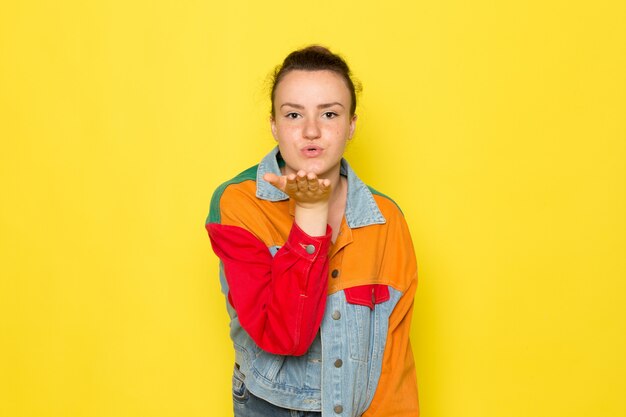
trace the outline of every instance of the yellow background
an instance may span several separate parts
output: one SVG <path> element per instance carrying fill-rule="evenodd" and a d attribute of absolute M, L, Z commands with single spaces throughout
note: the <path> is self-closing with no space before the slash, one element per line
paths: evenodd
<path fill-rule="evenodd" d="M 263 2 L 249 1 L 25 1 L 3 2 L 0 11 L 0 416 L 162 417 L 231 416 L 230 380 L 233 358 L 224 303 L 217 280 L 217 264 L 203 226 L 213 188 L 259 160 L 274 144 L 268 128 L 267 76 L 289 51 L 316 41 L 344 55 L 363 84 L 357 133 L 347 155 L 360 177 L 401 204 L 412 232 L 421 271 L 412 332 L 423 417 L 626 416 L 626 4 L 621 0 L 496 2 L 490 1 Z"/>

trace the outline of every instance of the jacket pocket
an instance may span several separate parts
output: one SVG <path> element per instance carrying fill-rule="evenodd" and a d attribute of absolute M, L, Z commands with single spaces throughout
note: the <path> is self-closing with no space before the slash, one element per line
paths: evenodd
<path fill-rule="evenodd" d="M 380 326 L 376 325 L 376 315 L 375 313 L 376 305 L 390 300 L 389 288 L 385 285 L 377 284 L 371 284 L 344 289 L 346 300 L 346 311 L 349 337 L 350 353 L 350 357 L 355 360 L 363 361 L 367 361 L 372 349 L 376 349 L 376 346 L 371 346 L 374 342 L 381 339 L 382 334 L 377 336 L 373 333 L 380 330 Z"/>

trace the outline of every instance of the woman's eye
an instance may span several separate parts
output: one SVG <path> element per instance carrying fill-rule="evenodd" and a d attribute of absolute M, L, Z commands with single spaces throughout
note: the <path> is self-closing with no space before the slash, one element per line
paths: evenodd
<path fill-rule="evenodd" d="M 325 112 L 324 115 L 326 118 L 333 118 L 337 116 L 338 115 L 334 112 Z"/>
<path fill-rule="evenodd" d="M 292 112 L 287 114 L 286 113 L 286 117 L 291 119 L 295 119 L 299 117 L 299 114 L 297 113 Z"/>

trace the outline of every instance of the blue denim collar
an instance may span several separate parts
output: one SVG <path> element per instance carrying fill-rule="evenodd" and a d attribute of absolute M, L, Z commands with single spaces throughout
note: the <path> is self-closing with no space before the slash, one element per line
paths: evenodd
<path fill-rule="evenodd" d="M 347 180 L 348 188 L 345 217 L 347 225 L 351 228 L 356 228 L 376 224 L 384 224 L 386 221 L 377 205 L 371 192 L 365 183 L 360 180 L 351 168 L 346 160 L 342 158 L 340 167 L 341 175 L 346 176 Z M 287 195 L 273 186 L 263 179 L 264 173 L 273 173 L 277 175 L 282 175 L 278 161 L 279 153 L 278 147 L 275 147 L 272 151 L 265 156 L 258 166 L 256 182 L 257 185 L 256 196 L 261 199 L 271 201 L 281 201 L 290 199 Z"/>

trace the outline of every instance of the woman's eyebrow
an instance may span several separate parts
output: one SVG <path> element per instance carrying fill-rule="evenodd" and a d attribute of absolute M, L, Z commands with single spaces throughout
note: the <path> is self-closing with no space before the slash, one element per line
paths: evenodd
<path fill-rule="evenodd" d="M 323 109 L 331 107 L 335 105 L 340 105 L 343 109 L 344 105 L 338 102 L 330 102 L 332 103 L 327 103 L 321 104 L 316 107 L 319 109 Z M 300 105 L 301 104 L 289 103 L 284 103 L 279 107 L 281 108 L 285 106 L 287 106 L 299 109 L 304 109 L 304 106 Z"/>
<path fill-rule="evenodd" d="M 285 106 L 288 106 L 293 107 L 299 109 L 304 109 L 304 106 L 298 104 L 292 103 L 284 103 L 279 107 L 281 108 Z"/>
<path fill-rule="evenodd" d="M 335 105 L 338 105 L 342 107 L 342 108 L 344 107 L 341 103 L 337 102 L 330 102 L 332 103 L 328 103 L 317 105 L 318 109 L 322 109 L 331 107 Z"/>

